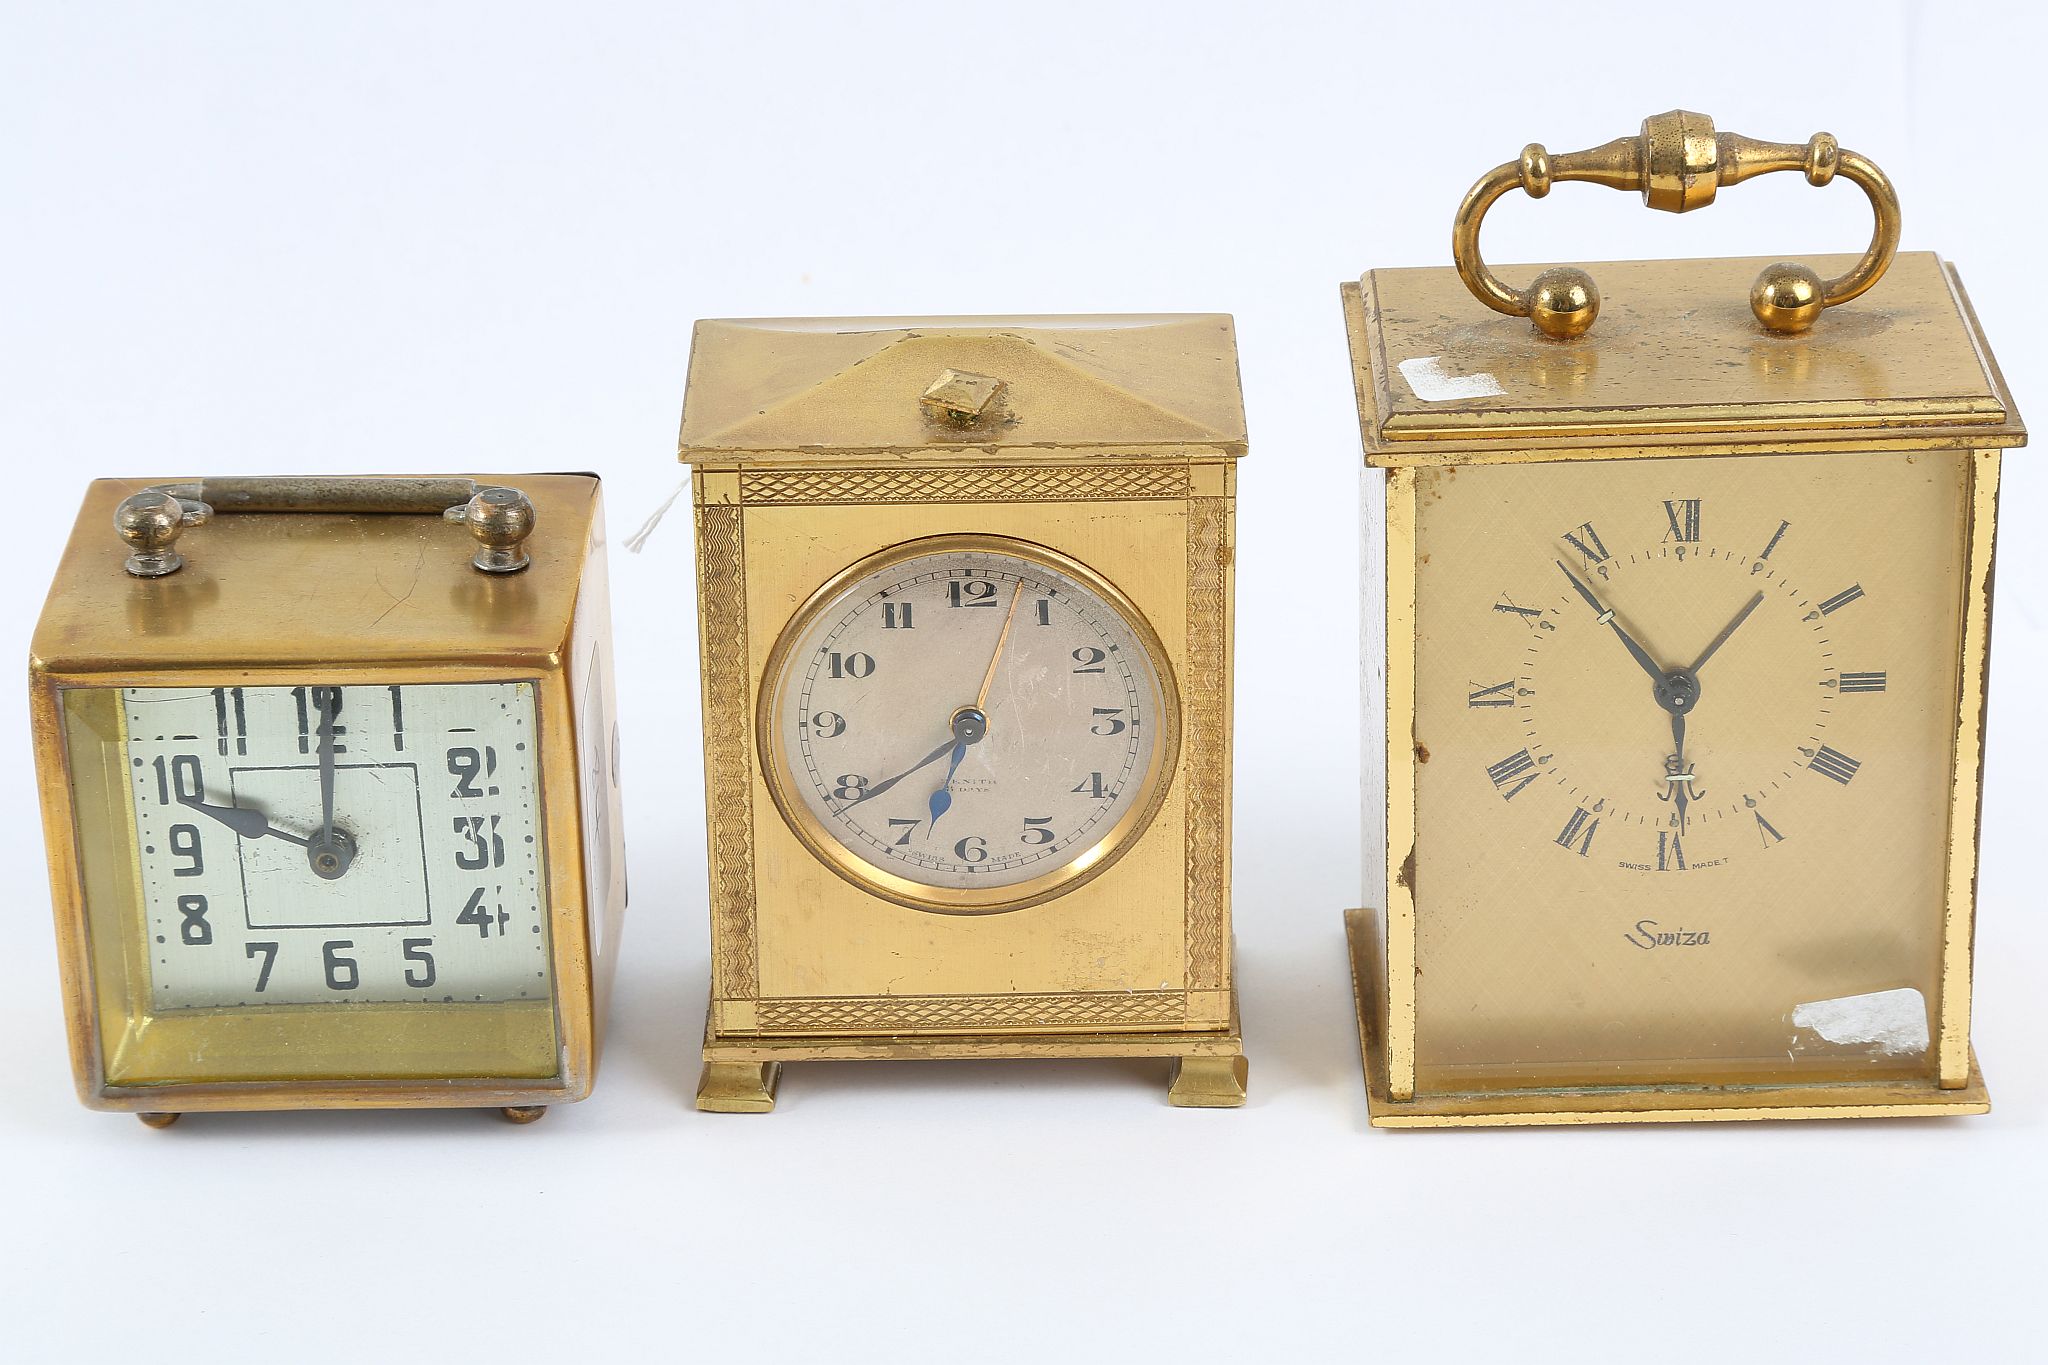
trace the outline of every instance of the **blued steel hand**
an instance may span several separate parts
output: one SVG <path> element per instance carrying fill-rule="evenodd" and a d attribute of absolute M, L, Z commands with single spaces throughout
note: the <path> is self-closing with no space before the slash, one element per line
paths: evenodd
<path fill-rule="evenodd" d="M 936 762 L 954 749 L 959 742 L 956 738 L 950 738 L 906 770 L 880 783 L 863 790 L 860 795 L 844 804 L 840 809 L 844 810 L 885 793 L 909 776 Z M 956 734 L 959 725 L 956 720 Z"/>
<path fill-rule="evenodd" d="M 180 798 L 180 803 L 189 809 L 222 823 L 242 837 L 252 839 L 269 836 L 310 848 L 311 841 L 304 837 L 278 829 L 270 825 L 266 815 L 259 810 L 209 804 L 193 798 Z"/>
<path fill-rule="evenodd" d="M 928 801 L 929 822 L 927 828 L 927 840 L 935 828 L 937 822 L 950 808 L 952 801 L 950 786 L 968 746 L 966 742 L 959 742 L 952 747 L 950 763 L 944 781 L 931 795 Z"/>
<path fill-rule="evenodd" d="M 1620 626 L 1613 611 L 1603 605 L 1588 587 L 1560 561 L 1554 561 L 1577 593 L 1596 613 L 1596 622 L 1609 626 L 1641 668 L 1655 681 L 1662 682 L 1666 675 L 1643 648 Z"/>
<path fill-rule="evenodd" d="M 1738 613 L 1734 618 L 1706 648 L 1691 666 L 1690 672 L 1697 674 L 1703 666 L 1726 642 L 1764 600 L 1765 594 L 1759 591 Z"/>

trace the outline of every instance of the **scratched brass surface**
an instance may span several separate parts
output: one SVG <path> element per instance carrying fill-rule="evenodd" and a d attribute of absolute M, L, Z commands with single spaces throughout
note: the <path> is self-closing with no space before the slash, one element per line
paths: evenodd
<path fill-rule="evenodd" d="M 165 579 L 129 577 L 110 518 L 121 497 L 162 480 L 99 480 L 89 488 L 31 648 L 31 711 L 74 1071 L 81 1098 L 92 1108 L 137 1112 L 343 1107 L 507 1107 L 566 1102 L 588 1094 L 597 1058 L 597 992 L 610 976 L 608 953 L 593 968 L 592 941 L 614 947 L 623 910 L 623 855 L 610 721 L 610 624 L 603 596 L 604 541 L 597 480 L 586 476 L 511 476 L 540 509 L 531 570 L 504 578 L 471 569 L 464 530 L 424 516 L 222 515 L 193 537 L 185 569 Z M 123 780 L 108 781 L 108 755 L 118 764 L 121 687 L 520 681 L 536 683 L 544 871 L 556 997 L 552 1001 L 449 1009 L 377 1006 L 151 1011 L 140 936 L 140 880 Z"/>
<path fill-rule="evenodd" d="M 1361 415 L 1368 460 L 1379 464 L 1477 462 L 1503 459 L 1624 457 L 1647 447 L 1669 454 L 1707 453 L 1773 437 L 1781 448 L 1882 448 L 1902 441 L 1968 447 L 2019 444 L 2025 435 L 1951 272 L 1931 253 L 1902 253 L 1877 290 L 1853 304 L 1832 310 L 1803 336 L 1778 336 L 1757 327 L 1743 295 L 1763 258 L 1600 263 L 1594 267 L 1612 287 L 1600 327 L 1578 341 L 1556 342 L 1533 336 L 1524 323 L 1480 308 L 1452 269 L 1435 267 L 1368 271 L 1350 305 L 1355 361 L 1369 406 Z M 1500 392 L 1432 402 L 1418 393 L 1400 364 L 1433 358 L 1451 378 L 1487 375 Z M 1826 256 L 1815 263 L 1831 270 L 1846 261 Z"/>
<path fill-rule="evenodd" d="M 1245 445 L 1230 319 L 1216 314 L 1140 318 L 703 321 L 696 331 L 680 455 L 695 471 L 714 963 L 702 1107 L 758 1111 L 773 1103 L 756 1069 L 773 1061 L 843 1056 L 1236 1055 L 1229 897 L 1230 684 L 1235 464 Z M 1037 887 L 1025 908 L 979 916 L 943 915 L 902 903 L 857 867 L 823 861 L 775 803 L 760 728 L 774 652 L 803 604 L 861 560 L 933 536 L 1010 538 L 1071 558 L 1136 611 L 1179 694 L 1178 738 L 1160 796 L 1095 876 Z M 1198 1066 L 1181 1083 L 1181 1103 L 1220 1103 L 1230 1077 Z M 974 402 L 930 402 L 933 388 L 972 392 Z"/>
<path fill-rule="evenodd" d="M 1978 1112 L 1988 1105 L 1970 1048 L 1969 1016 L 1990 591 L 2000 453 L 2027 436 L 1954 273 L 1929 255 L 1901 255 L 1878 288 L 1794 338 L 1764 333 L 1742 303 L 1756 261 L 1637 262 L 1597 267 L 1613 288 L 1601 326 L 1577 341 L 1553 342 L 1478 307 L 1452 269 L 1373 272 L 1343 290 L 1366 459 L 1366 525 L 1385 572 L 1366 584 L 1368 908 L 1352 917 L 1376 1123 L 1421 1125 Z M 1740 605 L 1703 591 L 1722 557 L 1757 559 L 1780 515 L 1753 544 L 1748 524 L 1785 499 L 1803 502 L 1804 563 L 1782 563 L 1785 584 L 1816 605 L 1850 581 L 1883 582 L 1892 611 L 1827 617 L 1842 646 L 1904 662 L 1822 661 L 1839 671 L 1889 670 L 1907 705 L 1853 727 L 1873 757 L 1852 782 L 1875 778 L 1867 807 L 1801 811 L 1811 862 L 1778 876 L 1714 852 L 1682 876 L 1728 882 L 1723 894 L 1671 900 L 1655 889 L 1657 848 L 1603 848 L 1609 868 L 1584 878 L 1537 858 L 1556 847 L 1576 800 L 1545 830 L 1516 803 L 1572 794 L 1549 779 L 1505 799 L 1486 771 L 1533 738 L 1521 733 L 1482 759 L 1471 693 L 1509 676 L 1531 691 L 1504 714 L 1557 724 L 1555 762 L 1576 764 L 1606 839 L 1655 828 L 1655 804 L 1593 791 L 1630 780 L 1657 736 L 1612 745 L 1599 734 L 1658 724 L 1661 714 L 1608 671 L 1631 666 L 1617 644 L 1535 681 L 1514 664 L 1481 678 L 1491 603 L 1532 584 L 1556 629 L 1593 624 L 1549 564 L 1588 515 L 1653 518 L 1620 535 L 1640 572 L 1599 580 L 1625 624 L 1652 620 L 1674 658 Z M 1754 766 L 1793 704 L 1782 680 L 1761 673 L 1744 686 L 1735 643 L 1708 679 L 1691 735 L 1730 777 Z M 1921 993 L 1931 1037 L 1924 1052 L 1830 1045 L 1786 1018 L 1798 1004 L 1908 987 Z M 1698 545 L 1701 594 L 1651 585 L 1665 501 L 1705 496 L 1726 535 Z M 1428 403 L 1398 361 L 1432 357 L 1450 379 L 1484 376 L 1503 391 Z M 1623 932 L 1668 903 L 1714 942 L 1632 948 Z M 1626 879 L 1644 880 L 1643 912 L 1602 942 L 1605 920 L 1632 903 Z M 1751 829 L 1761 852 L 1791 852 L 1796 837 Z M 1841 734 L 1867 694 L 1837 695 Z M 1779 618 L 1749 643 L 1795 640 Z M 1476 766 L 1483 802 L 1461 788 Z"/>

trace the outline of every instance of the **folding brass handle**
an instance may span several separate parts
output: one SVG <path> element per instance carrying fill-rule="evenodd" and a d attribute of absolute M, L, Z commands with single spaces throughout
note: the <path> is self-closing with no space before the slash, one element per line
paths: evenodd
<path fill-rule="evenodd" d="M 1750 307 L 1760 323 L 1772 332 L 1797 333 L 1810 328 L 1823 309 L 1859 297 L 1883 276 L 1897 249 L 1902 221 L 1896 191 L 1882 171 L 1864 156 L 1840 148 L 1833 135 L 1818 132 L 1805 144 L 1768 143 L 1731 133 L 1716 133 L 1710 117 L 1676 109 L 1644 120 L 1639 136 L 1618 139 L 1599 147 L 1552 157 L 1540 143 L 1528 144 L 1518 161 L 1497 167 L 1473 186 L 1458 209 L 1453 228 L 1453 256 L 1461 278 L 1479 300 L 1500 313 L 1528 317 L 1543 334 L 1566 341 L 1583 335 L 1597 318 L 1601 297 L 1589 273 L 1568 266 L 1542 272 L 1525 291 L 1507 286 L 1485 265 L 1478 250 L 1483 215 L 1503 195 L 1517 186 L 1539 199 L 1558 181 L 1588 181 L 1617 189 L 1640 189 L 1647 207 L 1680 213 L 1711 204 L 1718 188 L 1774 171 L 1803 171 L 1810 185 L 1824 186 L 1840 173 L 1864 189 L 1876 216 L 1871 246 L 1847 273 L 1828 281 L 1799 263 L 1779 262 L 1765 268 L 1750 291 Z"/>
<path fill-rule="evenodd" d="M 522 546 L 534 529 L 536 517 L 532 502 L 517 489 L 479 484 L 467 478 L 366 478 L 311 476 L 211 478 L 191 483 L 158 485 L 129 496 L 115 509 L 115 529 L 131 551 L 123 566 L 132 577 L 157 578 L 176 573 L 186 562 L 174 545 L 187 527 L 204 525 L 218 513 L 293 513 L 429 515 L 464 524 L 477 545 L 471 563 L 481 572 L 501 574 L 523 571 L 531 561 Z"/>

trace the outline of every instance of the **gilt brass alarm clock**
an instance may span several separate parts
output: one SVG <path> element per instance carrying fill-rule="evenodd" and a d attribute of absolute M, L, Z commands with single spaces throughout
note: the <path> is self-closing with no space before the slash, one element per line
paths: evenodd
<path fill-rule="evenodd" d="M 186 1111 L 343 1107 L 492 1107 L 521 1122 L 589 1092 L 624 898 L 603 526 L 596 478 L 548 475 L 502 483 L 440 478 L 235 478 L 164 484 L 102 479 L 90 487 L 33 641 L 31 703 L 72 1055 L 83 1101 L 164 1125 Z"/>
<path fill-rule="evenodd" d="M 1388 1127 L 1969 1113 L 1989 1107 L 1970 1044 L 1971 964 L 1993 543 L 2001 452 L 2026 436 L 1953 269 L 1931 254 L 1897 255 L 1898 200 L 1878 167 L 1823 134 L 1804 144 L 1759 144 L 1677 112 L 1647 120 L 1640 136 L 1565 156 L 1533 146 L 1474 187 L 1455 223 L 1456 269 L 1375 270 L 1344 290 L 1365 447 L 1368 909 L 1349 918 L 1373 1123 Z M 1703 259 L 1551 268 L 1518 289 L 1494 274 L 1477 253 L 1479 219 L 1501 194 L 1575 179 L 1642 191 L 1650 207 L 1684 211 L 1753 174 L 1789 170 L 1856 183 L 1876 207 L 1876 237 L 1864 256 L 1800 264 Z"/>
<path fill-rule="evenodd" d="M 702 321 L 696 330 L 680 446 L 694 473 L 710 853 L 713 974 L 700 1109 L 768 1110 L 783 1061 L 846 1058 L 1161 1057 L 1175 1062 L 1170 1098 L 1183 1106 L 1234 1106 L 1244 1098 L 1229 919 L 1230 656 L 1235 462 L 1246 447 L 1230 319 L 1195 317 Z"/>

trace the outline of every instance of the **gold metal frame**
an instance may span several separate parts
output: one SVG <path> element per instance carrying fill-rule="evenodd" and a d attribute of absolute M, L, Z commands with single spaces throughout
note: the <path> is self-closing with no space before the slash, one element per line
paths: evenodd
<path fill-rule="evenodd" d="M 593 1085 L 612 955 L 593 961 L 593 925 L 603 922 L 606 945 L 616 943 L 624 899 L 586 882 L 582 752 L 586 742 L 608 745 L 609 736 L 583 736 L 578 721 L 592 658 L 611 653 L 598 482 L 584 475 L 523 479 L 540 511 L 540 530 L 532 542 L 541 572 L 491 579 L 456 557 L 424 557 L 407 602 L 416 602 L 417 630 L 367 639 L 358 662 L 332 663 L 332 645 L 304 631 L 300 613 L 367 622 L 389 608 L 345 574 L 323 578 L 291 601 L 270 597 L 265 568 L 236 563 L 236 555 L 291 554 L 291 547 L 244 525 L 194 551 L 191 564 L 167 578 L 137 579 L 122 572 L 120 540 L 106 533 L 116 503 L 148 486 L 139 480 L 105 480 L 92 485 L 53 588 L 30 668 L 30 711 L 74 1078 L 83 1104 L 160 1123 L 185 1112 L 347 1108 L 496 1108 L 520 1123 L 538 1117 L 546 1105 L 584 1099 Z M 147 1084 L 110 1082 L 106 1012 L 133 1003 L 101 999 L 89 908 L 88 895 L 126 896 L 139 914 L 139 867 L 110 823 L 130 818 L 116 801 L 94 813 L 80 811 L 61 692 L 132 687 L 289 686 L 312 678 L 345 686 L 524 682 L 534 686 L 536 771 L 543 810 L 539 835 L 553 986 L 551 1002 L 476 1007 L 479 1017 L 546 1014 L 556 1060 L 544 1077 L 465 1070 L 441 1031 L 371 1006 L 353 1006 L 320 1022 L 340 1026 L 367 1056 L 413 1042 L 450 1064 L 445 1072 L 419 1065 L 406 1074 L 311 1080 L 210 1078 Z M 232 1051 L 265 1012 L 246 1010 L 175 1021 L 219 1032 L 218 1047 Z M 173 605 L 189 596 L 224 622 L 212 632 L 195 632 Z M 129 853 L 124 866 L 87 865 L 83 850 L 112 840 Z M 139 609 L 166 632 L 156 640 L 136 620 Z"/>
<path fill-rule="evenodd" d="M 969 916 L 1007 913 L 1037 905 L 1086 883 L 1113 865 L 1132 840 L 1148 828 L 1163 804 L 1178 766 L 1181 732 L 1179 694 L 1171 661 L 1145 614 L 1117 587 L 1078 560 L 1042 545 L 1008 536 L 951 533 L 899 543 L 852 564 L 825 582 L 798 608 L 772 648 L 757 689 L 757 748 L 765 757 L 763 776 L 777 810 L 806 848 L 839 875 L 864 890 L 901 905 L 942 914 Z M 1077 582 L 1124 617 L 1153 668 L 1156 696 L 1164 722 L 1145 774 L 1142 797 L 1097 842 L 1056 869 L 1026 881 L 985 890 L 928 886 L 874 865 L 833 838 L 799 796 L 786 788 L 788 763 L 781 738 L 782 680 L 790 653 L 824 611 L 853 584 L 874 573 L 911 560 L 966 551 L 993 553 L 1041 564 Z"/>

